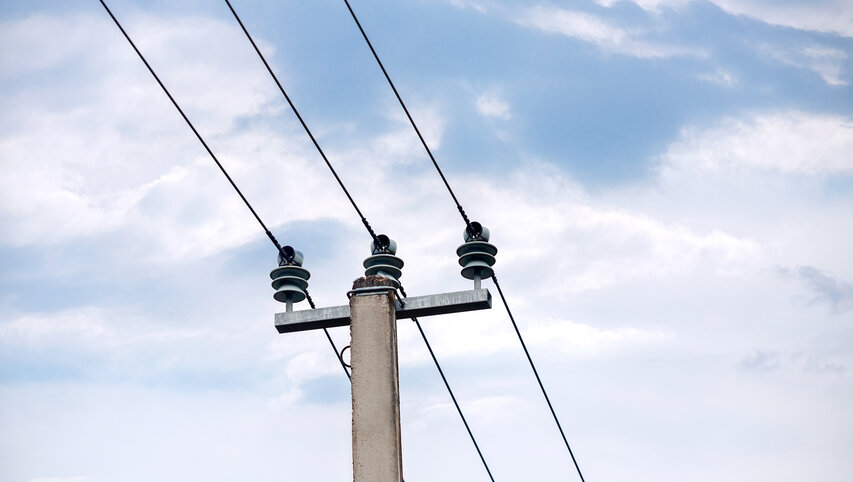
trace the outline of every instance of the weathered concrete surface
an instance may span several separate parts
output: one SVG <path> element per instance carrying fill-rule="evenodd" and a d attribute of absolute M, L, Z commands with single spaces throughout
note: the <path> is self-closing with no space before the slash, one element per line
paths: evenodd
<path fill-rule="evenodd" d="M 353 482 L 400 482 L 402 478 L 402 455 L 401 451 L 396 323 L 394 292 L 389 290 L 383 293 L 355 294 L 350 300 L 351 326 L 352 404 Z M 390 280 L 376 276 L 357 279 L 352 289 L 374 286 L 390 286 Z"/>
<path fill-rule="evenodd" d="M 353 290 L 363 288 L 382 286 L 386 286 L 393 287 L 393 282 L 389 279 L 382 276 L 372 275 L 370 276 L 361 277 L 353 281 Z"/>

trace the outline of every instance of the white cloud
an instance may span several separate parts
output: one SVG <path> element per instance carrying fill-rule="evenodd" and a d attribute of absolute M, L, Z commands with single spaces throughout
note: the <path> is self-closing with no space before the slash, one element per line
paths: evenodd
<path fill-rule="evenodd" d="M 227 185 L 215 181 L 215 169 L 159 88 L 109 22 L 85 16 L 69 18 L 36 17 L 6 24 L 2 30 L 7 37 L 1 43 L 35 62 L 17 62 L 15 56 L 2 56 L 2 70 L 9 75 L 35 75 L 62 68 L 70 59 L 85 59 L 76 75 L 87 77 L 87 82 L 73 84 L 74 93 L 62 101 L 52 92 L 43 93 L 38 84 L 29 84 L 10 97 L 4 118 L 17 120 L 6 124 L 0 139 L 0 161 L 7 174 L 0 179 L 0 217 L 6 227 L 1 243 L 16 246 L 32 243 L 51 244 L 123 228 L 145 231 L 151 219 L 141 206 L 169 188 L 185 200 L 204 204 L 201 198 L 227 195 Z M 142 32 L 140 46 L 201 132 L 215 145 L 217 133 L 229 129 L 235 120 L 268 111 L 264 105 L 276 96 L 250 56 L 244 55 L 243 38 L 236 27 L 217 20 L 141 18 L 128 21 L 128 30 Z M 194 217 L 179 211 L 182 203 L 169 203 L 165 208 L 209 241 L 193 243 L 191 238 L 169 240 L 176 233 L 153 229 L 164 245 L 228 246 L 246 240 L 234 226 L 248 224 L 237 220 L 225 227 L 206 224 L 200 211 Z M 258 156 L 234 159 L 224 152 L 222 161 L 237 175 Z M 239 212 L 238 205 L 208 207 L 219 211 L 220 219 L 228 219 L 227 212 Z M 160 141 L 152 146 L 145 138 L 154 136 Z M 39 52 L 55 52 L 44 59 Z"/>
<path fill-rule="evenodd" d="M 810 70 L 819 75 L 828 85 L 837 86 L 843 86 L 848 85 L 848 81 L 843 78 L 843 67 L 849 55 L 844 51 L 834 48 L 815 45 L 792 48 L 782 48 L 765 44 L 759 47 L 759 52 L 782 63 L 798 68 Z"/>
<path fill-rule="evenodd" d="M 608 23 L 598 17 L 591 14 L 552 7 L 537 6 L 526 9 L 515 21 L 519 24 L 549 33 L 554 33 L 577 39 L 595 45 L 605 51 L 642 58 L 658 58 L 678 56 L 707 56 L 705 52 L 695 49 L 678 46 L 661 44 L 643 39 L 641 33 L 630 31 Z"/>
<path fill-rule="evenodd" d="M 488 93 L 484 93 L 477 96 L 476 101 L 476 107 L 478 112 L 483 116 L 505 120 L 509 120 L 511 117 L 510 107 L 505 101 L 495 94 Z"/>
<path fill-rule="evenodd" d="M 307 380 L 334 375 L 338 375 L 342 370 L 338 364 L 329 363 L 330 351 L 326 350 L 319 352 L 315 350 L 307 350 L 289 358 L 286 365 L 285 374 L 288 381 L 298 384 Z M 287 347 L 283 349 L 284 353 L 289 354 L 293 351 L 293 347 Z"/>
<path fill-rule="evenodd" d="M 585 13 L 554 8 L 534 7 L 527 11 L 521 22 L 525 24 L 547 32 L 557 33 L 599 45 L 606 45 L 613 46 L 624 43 L 628 34 L 622 29 L 608 24 L 596 16 Z"/>
<path fill-rule="evenodd" d="M 356 162 L 365 156 L 370 156 L 372 164 L 385 168 L 389 168 L 395 165 L 407 164 L 415 160 L 422 161 L 423 146 L 416 137 L 412 135 L 412 128 L 404 113 L 395 102 L 387 107 L 386 117 L 398 123 L 387 131 L 366 139 L 359 139 L 352 147 L 335 152 L 334 158 L 337 162 L 345 165 L 352 162 Z M 430 147 L 437 150 L 441 147 L 446 124 L 446 119 L 441 110 L 435 103 L 428 100 L 407 102 L 407 106 L 416 122 L 421 133 Z"/>
<path fill-rule="evenodd" d="M 760 114 L 747 119 L 727 118 L 709 128 L 688 128 L 682 131 L 679 141 L 671 145 L 663 157 L 664 167 L 676 166 L 681 169 L 704 171 L 722 170 L 740 172 L 752 170 L 778 171 L 783 173 L 824 174 L 853 171 L 853 121 L 842 116 L 812 114 L 801 112 L 784 112 L 772 114 Z"/>
<path fill-rule="evenodd" d="M 847 37 L 853 37 L 853 3 L 845 0 L 798 0 L 781 2 L 770 0 L 708 0 L 730 14 L 747 16 L 765 23 L 805 30 L 832 33 Z M 656 12 L 664 8 L 680 7 L 698 0 L 595 0 L 602 6 L 609 7 L 621 1 L 630 1 L 646 10 Z"/>
<path fill-rule="evenodd" d="M 210 341 L 223 340 L 231 336 L 227 332 L 195 326 L 175 326 L 172 320 L 164 321 L 130 309 L 110 309 L 94 306 L 25 314 L 0 322 L 0 339 L 4 344 L 42 348 L 61 349 L 68 347 L 120 357 L 132 350 L 140 350 L 191 343 L 204 339 Z"/>
<path fill-rule="evenodd" d="M 176 393 L 168 390 L 152 390 L 126 384 L 111 385 L 87 384 L 47 386 L 40 384 L 12 387 L 5 384 L 0 389 L 0 418 L 6 428 L 0 436 L 4 457 L 3 480 L 24 481 L 100 482 L 119 480 L 130 482 L 199 480 L 223 482 L 236 479 L 269 482 L 280 479 L 283 465 L 292 480 L 341 480 L 352 474 L 347 445 L 351 442 L 349 431 L 349 415 L 342 404 L 314 406 L 305 411 L 267 405 L 242 391 L 224 392 L 209 391 Z M 327 460 L 323 464 L 305 463 L 323 452 Z M 87 478 L 63 475 L 89 473 Z M 323 434 L 311 441 L 310 434 Z"/>
<path fill-rule="evenodd" d="M 472 179 L 465 182 L 477 203 L 470 211 L 492 212 L 490 220 L 483 220 L 499 237 L 500 246 L 509 254 L 498 258 L 501 263 L 512 263 L 519 268 L 518 275 L 531 271 L 539 273 L 543 293 L 556 296 L 600 289 L 638 280 L 650 280 L 708 269 L 722 274 L 736 271 L 758 253 L 758 245 L 755 240 L 741 238 L 716 230 L 699 232 L 678 223 L 666 223 L 648 214 L 633 209 L 609 207 L 591 198 L 564 176 L 547 168 L 528 165 L 525 169 L 509 176 L 501 184 Z M 536 233 L 536 242 L 531 244 L 530 233 Z M 548 253 L 561 253 L 556 258 Z"/>
<path fill-rule="evenodd" d="M 461 9 L 466 9 L 468 8 L 473 9 L 481 13 L 487 13 L 488 9 L 486 5 L 481 2 L 472 1 L 464 0 L 450 0 L 450 4 L 455 7 Z"/>
<path fill-rule="evenodd" d="M 42 94 L 37 84 L 17 91 L 3 117 L 17 122 L 6 124 L 0 136 L 0 164 L 8 174 L 0 178 L 0 218 L 5 228 L 0 236 L 0 244 L 7 246 L 51 245 L 103 235 L 143 240 L 148 246 L 143 252 L 127 253 L 120 262 L 181 262 L 214 254 L 257 239 L 258 226 L 133 52 L 104 18 L 78 17 L 67 19 L 36 17 L 8 24 L 8 45 L 40 61 L 16 64 L 13 58 L 2 58 L 4 72 L 25 75 L 61 68 L 70 58 L 87 57 L 95 45 L 107 46 L 99 52 L 103 63 L 84 64 L 78 74 L 87 80 L 73 85 L 80 91 L 69 104 Z M 344 197 L 330 192 L 330 175 L 291 116 L 236 26 L 216 20 L 144 17 L 127 21 L 130 32 L 140 32 L 140 47 L 269 227 L 291 221 L 331 218 L 356 227 Z M 397 110 L 393 111 L 400 124 L 351 150 L 333 153 L 332 161 L 353 192 L 365 191 L 374 180 L 361 175 L 365 163 L 388 166 L 407 162 L 422 149 Z M 432 147 L 439 148 L 445 121 L 436 108 L 414 104 L 412 110 Z M 43 59 L 37 52 L 47 51 L 71 38 L 62 55 Z M 291 179 L 297 171 L 300 179 L 282 188 L 281 179 Z M 234 127 L 239 122 L 254 122 L 251 131 Z"/>
<path fill-rule="evenodd" d="M 692 0 L 595 0 L 596 3 L 600 5 L 608 8 L 622 1 L 630 1 L 636 4 L 645 10 L 654 11 L 658 11 L 664 7 L 676 7 L 688 4 Z"/>
<path fill-rule="evenodd" d="M 716 71 L 697 75 L 698 80 L 699 79 L 722 87 L 731 88 L 738 84 L 739 80 L 737 76 L 732 72 L 722 69 L 717 69 Z"/>
<path fill-rule="evenodd" d="M 834 323 L 834 332 L 821 331 L 828 309 L 790 302 L 789 293 L 811 292 L 779 277 L 772 267 L 807 265 L 833 276 L 800 276 L 830 304 L 853 278 L 847 193 L 828 202 L 812 193 L 766 182 L 777 170 L 791 174 L 849 172 L 849 121 L 836 115 L 764 114 L 688 129 L 661 155 L 662 177 L 626 187 L 587 191 L 558 167 L 525 159 L 496 175 L 459 169 L 449 176 L 469 213 L 492 229 L 502 283 L 558 410 L 586 454 L 585 462 L 609 479 L 692 480 L 702 476 L 741 481 L 743 472 L 769 480 L 767 462 L 748 448 L 779 444 L 778 429 L 813 441 L 814 452 L 783 476 L 807 479 L 821 466 L 820 480 L 843 480 L 851 420 L 824 419 L 849 405 L 849 353 L 815 356 L 820 337 L 849 340 L 847 324 Z M 26 98 L 12 112 L 21 125 L 2 125 L 2 160 L 21 177 L 3 184 L 3 245 L 24 246 L 42 255 L 70 241 L 85 244 L 98 254 L 75 256 L 44 274 L 82 281 L 61 303 L 91 306 L 3 316 L 0 332 L 3 352 L 56 356 L 50 368 L 74 362 L 100 380 L 120 381 L 105 389 L 74 382 L 0 383 L 0 450 L 15 481 L 46 475 L 94 473 L 109 480 L 234 480 L 277 480 L 285 463 L 296 480 L 345 479 L 351 468 L 347 383 L 321 332 L 277 336 L 270 325 L 274 305 L 265 272 L 246 267 L 236 249 L 261 237 L 256 225 L 133 57 L 119 41 L 113 53 L 103 54 L 108 68 L 89 67 L 78 83 L 109 94 L 72 105 Z M 308 259 L 312 292 L 320 305 L 345 304 L 344 285 L 359 274 L 368 240 L 315 154 L 303 148 L 303 134 L 280 120 L 273 91 L 253 108 L 227 107 L 222 114 L 197 112 L 212 133 L 213 147 L 274 229 L 291 220 L 329 220 L 346 232 L 316 243 L 319 255 Z M 488 454 L 508 480 L 545 480 L 565 469 L 565 454 L 552 455 L 538 445 L 551 422 L 498 300 L 491 312 L 443 317 L 422 322 Z M 403 277 L 411 294 L 465 289 L 453 251 L 460 242 L 461 221 L 403 119 L 381 132 L 326 149 L 375 227 L 392 227 L 406 263 Z M 434 480 L 482 477 L 476 464 L 448 463 L 449 477 L 436 476 L 435 462 L 470 449 L 412 324 L 400 323 L 404 415 L 447 421 L 448 432 L 426 422 L 422 437 L 405 436 L 408 472 Z M 694 445 L 664 471 L 637 463 L 628 470 L 608 462 L 615 456 L 654 460 L 654 452 L 684 450 L 659 439 L 683 441 L 683 434 L 710 429 L 716 439 L 745 438 L 745 445 Z M 739 379 L 763 373 L 731 371 L 757 345 L 772 353 L 808 353 L 798 365 L 780 358 L 779 383 Z M 250 387 L 234 389 L 223 382 L 193 393 L 190 385 L 227 368 Z M 415 117 L 440 141 L 445 118 L 425 100 Z M 711 472 L 694 453 L 733 456 L 738 473 Z M 138 308 L 109 308 L 112 284 L 138 294 Z M 596 31 L 594 22 L 576 31 L 591 43 L 607 45 L 608 26 Z M 212 62 L 200 41 L 172 58 Z M 91 272 L 99 273 L 105 293 L 81 293 Z M 122 233 L 123 243 L 106 243 L 97 238 L 101 232 Z M 97 41 L 60 22 L 55 30 L 83 35 L 85 46 Z M 177 371 L 179 381 L 166 390 L 159 379 Z M 70 58 L 66 55 L 33 69 L 55 68 Z M 155 274 L 148 261 L 158 255 L 166 260 Z M 250 130 L 232 128 L 237 118 L 252 123 Z M 741 186 L 729 170 L 738 170 L 747 179 Z M 421 449 L 431 442 L 448 455 Z M 155 297 L 167 290 L 176 295 L 168 301 Z M 767 410 L 766 399 L 786 401 Z M 254 82 L 238 70 L 235 80 Z M 225 96 L 231 88 L 210 87 Z M 332 335 L 345 340 L 345 328 Z"/>
<path fill-rule="evenodd" d="M 770 0 L 710 0 L 722 9 L 733 14 L 745 15 L 767 23 L 804 30 L 832 33 L 848 37 L 853 37 L 853 3 L 846 0 L 829 0 L 807 1 L 777 2 Z"/>
<path fill-rule="evenodd" d="M 524 335 L 526 343 L 536 353 L 547 356 L 543 361 L 550 359 L 602 359 L 619 357 L 637 351 L 649 353 L 675 338 L 674 333 L 657 330 L 648 330 L 627 326 L 604 328 L 567 320 L 547 319 L 543 320 L 527 320 L 524 324 Z M 441 358 L 449 360 L 460 358 L 471 360 L 514 352 L 518 347 L 518 339 L 512 330 L 499 330 L 495 328 L 493 312 L 477 313 L 457 317 L 465 322 L 456 323 L 452 329 L 435 328 L 430 325 L 425 328 L 430 334 L 431 343 L 441 347 Z M 401 341 L 410 348 L 401 356 L 400 362 L 405 365 L 421 365 L 429 363 L 429 356 L 425 348 L 419 343 L 415 333 L 411 333 Z"/>

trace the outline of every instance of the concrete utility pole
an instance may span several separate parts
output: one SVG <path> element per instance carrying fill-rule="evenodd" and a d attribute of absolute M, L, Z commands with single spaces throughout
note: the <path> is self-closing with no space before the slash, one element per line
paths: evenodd
<path fill-rule="evenodd" d="M 396 299 L 393 282 L 386 277 L 369 276 L 355 280 L 348 305 L 279 313 L 274 314 L 277 331 L 284 333 L 351 325 L 352 398 L 353 416 L 352 426 L 354 482 L 400 482 L 402 478 L 402 460 L 400 430 L 399 385 L 397 358 L 396 319 L 400 319 L 478 310 L 491 308 L 491 295 L 487 289 L 482 289 L 406 298 L 402 303 Z"/>
<path fill-rule="evenodd" d="M 491 296 L 487 289 L 481 289 L 480 280 L 493 274 L 491 267 L 495 262 L 496 247 L 488 243 L 489 231 L 474 221 L 464 232 L 465 243 L 457 249 L 463 277 L 474 281 L 474 290 L 406 298 L 402 300 L 396 299 L 396 289 L 402 288 L 399 281 L 403 260 L 395 256 L 397 243 L 384 235 L 376 236 L 371 246 L 372 255 L 364 261 L 365 277 L 357 279 L 348 295 L 349 305 L 292 312 L 292 303 L 306 299 L 309 274 L 302 266 L 303 255 L 287 245 L 279 254 L 279 266 L 270 273 L 276 300 L 286 303 L 286 312 L 275 314 L 275 325 L 279 333 L 293 332 L 350 325 L 351 330 L 353 481 L 358 482 L 402 482 L 402 461 L 396 320 L 492 308 Z"/>
<path fill-rule="evenodd" d="M 402 481 L 402 458 L 400 432 L 399 389 L 396 325 L 393 284 L 389 279 L 377 276 L 370 276 L 355 280 L 350 301 L 351 321 L 352 411 L 352 451 L 354 481 Z"/>

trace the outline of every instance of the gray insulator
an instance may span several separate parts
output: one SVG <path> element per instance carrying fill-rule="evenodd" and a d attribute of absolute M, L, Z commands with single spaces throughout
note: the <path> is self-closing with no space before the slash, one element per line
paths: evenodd
<path fill-rule="evenodd" d="M 487 228 L 483 227 L 477 223 L 470 223 L 479 231 L 475 236 L 466 228 L 464 234 L 465 243 L 457 248 L 456 252 L 459 257 L 459 264 L 463 267 L 461 273 L 464 278 L 471 279 L 479 278 L 481 279 L 490 277 L 495 273 L 491 267 L 495 264 L 496 260 L 495 256 L 498 250 L 495 246 L 487 242 L 489 238 L 489 232 Z"/>
<path fill-rule="evenodd" d="M 301 252 L 294 250 L 287 245 L 278 256 L 279 266 L 271 271 L 270 276 L 272 280 L 272 286 L 276 291 L 273 298 L 281 302 L 299 302 L 306 299 L 306 291 L 308 287 L 307 281 L 310 277 L 310 272 L 301 266 L 304 259 Z"/>
<path fill-rule="evenodd" d="M 365 269 L 365 276 L 381 276 L 390 279 L 393 283 L 395 288 L 400 288 L 399 278 L 403 275 L 401 270 L 404 265 L 403 260 L 395 255 L 397 248 L 396 242 L 384 235 L 377 236 L 385 246 L 377 246 L 376 243 L 371 243 L 371 251 L 373 255 L 364 260 L 363 265 Z"/>

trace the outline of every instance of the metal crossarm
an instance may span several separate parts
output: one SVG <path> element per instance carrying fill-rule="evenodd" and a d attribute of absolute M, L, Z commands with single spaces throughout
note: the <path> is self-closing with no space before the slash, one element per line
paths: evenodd
<path fill-rule="evenodd" d="M 430 295 L 409 297 L 405 299 L 405 304 L 401 305 L 398 300 L 396 306 L 396 318 L 410 318 L 464 312 L 492 308 L 492 297 L 487 288 L 463 291 Z M 343 305 L 309 310 L 275 313 L 275 326 L 279 333 L 286 333 L 333 327 L 346 326 L 350 324 L 350 310 L 349 305 Z"/>

